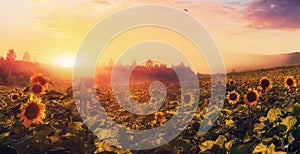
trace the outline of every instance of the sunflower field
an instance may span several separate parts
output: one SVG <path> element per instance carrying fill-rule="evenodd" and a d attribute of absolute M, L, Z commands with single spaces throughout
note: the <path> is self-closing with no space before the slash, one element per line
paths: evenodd
<path fill-rule="evenodd" d="M 51 79 L 40 73 L 33 75 L 28 81 L 28 86 L 14 88 L 0 87 L 0 94 L 1 100 L 0 111 L 0 154 L 5 153 L 66 154 L 112 153 L 125 154 L 135 153 L 139 154 L 150 153 L 164 154 L 209 153 L 219 154 L 260 153 L 269 154 L 300 153 L 300 83 L 299 65 L 289 66 L 249 71 L 227 73 L 226 93 L 224 95 L 224 107 L 214 110 L 221 110 L 215 122 L 209 122 L 212 127 L 204 134 L 200 134 L 199 130 L 204 117 L 214 116 L 215 112 L 206 113 L 211 97 L 211 84 L 209 76 L 199 79 L 200 97 L 195 115 L 186 128 L 178 136 L 168 143 L 153 149 L 143 150 L 130 150 L 110 145 L 104 140 L 100 140 L 84 123 L 89 123 L 91 127 L 95 128 L 97 133 L 108 139 L 118 142 L 118 130 L 102 129 L 96 129 L 106 123 L 101 120 L 104 115 L 99 112 L 94 101 L 85 102 L 85 106 L 89 113 L 93 115 L 83 121 L 82 116 L 77 109 L 73 95 L 73 86 L 62 91 L 54 88 L 51 84 Z M 165 102 L 159 110 L 152 114 L 142 116 L 133 114 L 123 109 L 116 100 L 112 88 L 108 86 L 96 87 L 98 99 L 109 117 L 120 125 L 129 129 L 150 129 L 163 125 L 177 113 L 178 106 L 182 103 L 185 107 L 189 107 L 194 98 L 195 94 L 191 93 L 180 97 L 180 82 L 164 81 L 167 90 Z M 130 86 L 131 97 L 123 98 L 125 102 L 153 103 L 161 100 L 150 99 L 150 95 L 147 90 L 150 83 L 142 83 Z M 159 138 L 152 142 L 160 142 Z M 128 138 L 129 142 L 135 138 Z M 100 119 L 101 123 L 94 122 Z"/>

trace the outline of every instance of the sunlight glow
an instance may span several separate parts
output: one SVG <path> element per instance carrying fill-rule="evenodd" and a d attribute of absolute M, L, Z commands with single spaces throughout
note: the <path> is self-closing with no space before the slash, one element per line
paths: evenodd
<path fill-rule="evenodd" d="M 62 56 L 58 58 L 57 64 L 63 67 L 73 67 L 74 63 L 74 59 L 70 56 Z"/>

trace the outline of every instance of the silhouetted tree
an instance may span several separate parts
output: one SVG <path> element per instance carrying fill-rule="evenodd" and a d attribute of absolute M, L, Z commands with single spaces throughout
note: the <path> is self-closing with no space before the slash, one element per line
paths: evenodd
<path fill-rule="evenodd" d="M 30 61 L 30 56 L 28 52 L 24 52 L 23 56 L 22 60 L 23 58 L 23 61 Z"/>
<path fill-rule="evenodd" d="M 146 63 L 146 66 L 147 68 L 151 68 L 153 66 L 153 62 L 150 58 Z"/>
<path fill-rule="evenodd" d="M 6 60 L 7 59 L 8 60 L 15 61 L 15 60 L 17 57 L 15 51 L 14 53 L 14 49 L 10 49 L 8 53 L 7 54 Z"/>

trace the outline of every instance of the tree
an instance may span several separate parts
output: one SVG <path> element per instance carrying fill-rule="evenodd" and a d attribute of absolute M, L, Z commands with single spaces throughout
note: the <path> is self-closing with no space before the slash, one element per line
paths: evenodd
<path fill-rule="evenodd" d="M 150 58 L 146 63 L 146 66 L 147 68 L 151 68 L 153 66 L 153 62 Z"/>
<path fill-rule="evenodd" d="M 7 54 L 6 60 L 7 59 L 8 60 L 15 61 L 17 57 L 15 51 L 14 53 L 14 49 L 10 49 L 8 53 Z"/>
<path fill-rule="evenodd" d="M 28 52 L 24 52 L 23 56 L 22 60 L 23 58 L 23 61 L 30 61 L 30 56 Z"/>

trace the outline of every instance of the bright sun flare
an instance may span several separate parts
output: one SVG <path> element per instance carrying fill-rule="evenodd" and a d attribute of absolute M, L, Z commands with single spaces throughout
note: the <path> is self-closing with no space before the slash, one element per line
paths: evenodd
<path fill-rule="evenodd" d="M 71 57 L 67 56 L 63 56 L 59 58 L 57 62 L 57 64 L 63 67 L 72 67 L 74 64 L 74 59 Z"/>

